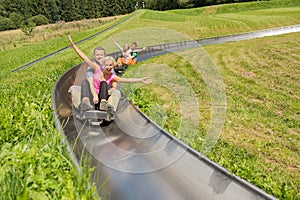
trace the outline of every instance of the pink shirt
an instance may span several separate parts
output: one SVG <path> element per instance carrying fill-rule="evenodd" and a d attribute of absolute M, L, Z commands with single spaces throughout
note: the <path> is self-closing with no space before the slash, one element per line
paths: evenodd
<path fill-rule="evenodd" d="M 101 69 L 100 67 L 96 70 L 98 71 L 94 71 L 93 76 L 93 82 L 95 90 L 96 93 L 99 94 L 100 84 L 101 80 L 100 79 Z"/>
<path fill-rule="evenodd" d="M 99 66 L 99 69 L 95 72 L 94 73 L 93 80 L 95 91 L 98 95 L 99 94 L 100 88 L 100 82 L 101 84 L 100 76 L 101 70 Z M 107 85 L 109 85 L 113 82 L 114 78 L 114 74 L 111 74 L 107 80 L 106 81 Z"/>

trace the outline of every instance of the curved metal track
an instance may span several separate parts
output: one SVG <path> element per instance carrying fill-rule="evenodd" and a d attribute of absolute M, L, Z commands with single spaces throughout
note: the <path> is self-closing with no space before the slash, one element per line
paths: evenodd
<path fill-rule="evenodd" d="M 225 169 L 216 164 L 177 139 L 157 125 L 125 99 L 121 99 L 114 121 L 102 127 L 92 127 L 85 121 L 76 120 L 77 109 L 72 109 L 70 96 L 67 91 L 71 85 L 80 83 L 84 76 L 80 63 L 62 75 L 53 88 L 52 100 L 56 124 L 59 130 L 66 138 L 70 152 L 76 162 L 84 157 L 90 158 L 91 164 L 95 169 L 92 175 L 92 181 L 96 183 L 99 195 L 106 199 L 121 200 L 144 199 L 155 200 L 178 199 L 212 200 L 257 199 L 276 199 L 260 189 L 240 178 L 231 174 Z M 275 29 L 264 31 L 199 40 L 159 45 L 149 47 L 145 54 L 140 55 L 141 60 L 157 55 L 186 49 L 208 44 L 213 44 L 252 38 L 272 33 Z M 121 53 L 117 52 L 111 55 L 116 56 Z M 280 28 L 281 35 L 284 31 Z"/>
<path fill-rule="evenodd" d="M 121 100 L 117 111 L 115 120 L 106 126 L 102 127 L 98 127 L 90 126 L 87 122 L 76 120 L 77 111 L 70 106 L 71 101 L 69 95 L 66 95 L 69 87 L 73 84 L 76 73 L 80 66 L 80 64 L 63 75 L 56 85 L 54 93 L 53 105 L 58 126 L 62 134 L 66 137 L 75 159 L 78 161 L 85 157 L 91 159 L 91 166 L 95 168 L 92 177 L 92 181 L 96 183 L 98 189 L 99 195 L 106 199 L 121 200 L 144 199 L 155 200 L 178 199 L 212 200 L 216 199 L 239 199 L 274 199 L 261 190 L 236 176 L 232 175 L 223 168 L 219 166 L 181 142 L 162 129 L 149 119 L 125 99 Z"/>

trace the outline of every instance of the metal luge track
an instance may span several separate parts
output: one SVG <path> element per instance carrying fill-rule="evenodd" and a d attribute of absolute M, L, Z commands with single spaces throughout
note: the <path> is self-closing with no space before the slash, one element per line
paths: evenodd
<path fill-rule="evenodd" d="M 77 162 L 83 157 L 90 158 L 91 162 L 91 166 L 95 169 L 92 176 L 92 181 L 96 183 L 99 195 L 106 199 L 118 200 L 147 199 L 165 200 L 170 199 L 221 200 L 228 199 L 232 200 L 237 199 L 275 199 L 263 191 L 238 177 L 230 174 L 228 171 L 214 163 L 199 153 L 189 147 L 159 127 L 125 99 L 121 100 L 117 111 L 115 120 L 106 126 L 101 127 L 91 126 L 85 121 L 80 121 L 75 118 L 77 110 L 72 108 L 70 104 L 71 99 L 67 92 L 68 88 L 74 83 L 74 78 L 80 66 L 79 65 L 65 73 L 57 83 L 53 95 L 53 104 L 55 111 L 55 116 L 60 130 L 65 137 L 72 151 L 71 153 Z"/>
<path fill-rule="evenodd" d="M 180 141 L 161 128 L 125 99 L 121 99 L 114 121 L 102 127 L 91 126 L 85 121 L 76 120 L 77 109 L 72 108 L 71 98 L 68 92 L 69 87 L 74 84 L 79 84 L 84 77 L 84 70 L 79 64 L 62 75 L 53 88 L 52 100 L 56 124 L 59 130 L 65 137 L 67 141 L 75 162 L 79 161 L 83 156 L 91 159 L 91 166 L 95 167 L 92 176 L 92 181 L 96 183 L 99 195 L 106 199 L 118 200 L 149 199 L 163 200 L 168 199 L 222 200 L 247 199 L 276 199 L 269 195 L 262 190 L 242 179 L 231 174 L 226 170 Z M 174 43 L 151 46 L 139 58 L 143 60 L 154 56 L 210 44 L 214 44 L 258 37 L 262 37 L 270 32 L 275 33 L 273 29 L 245 34 L 232 35 L 207 39 Z M 116 52 L 111 55 L 117 57 L 121 52 Z M 281 29 L 277 34 L 287 33 Z M 294 29 L 299 30 L 300 25 L 297 25 Z M 291 29 L 289 26 L 283 29 Z"/>

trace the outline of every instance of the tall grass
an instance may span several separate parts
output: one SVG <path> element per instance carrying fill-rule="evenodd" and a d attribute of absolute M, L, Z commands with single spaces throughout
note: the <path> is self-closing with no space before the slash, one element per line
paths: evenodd
<path fill-rule="evenodd" d="M 0 199 L 94 199 L 97 195 L 95 188 L 88 186 L 91 171 L 86 171 L 83 164 L 83 173 L 79 174 L 77 167 L 70 159 L 65 146 L 62 142 L 62 138 L 54 126 L 53 111 L 51 107 L 51 98 L 52 88 L 57 78 L 68 68 L 74 66 L 76 61 L 74 62 L 65 53 L 64 58 L 69 60 L 69 62 L 63 62 L 56 57 L 50 59 L 46 62 L 35 65 L 32 69 L 26 70 L 16 73 L 8 73 L 1 78 L 0 109 L 1 129 L 0 140 L 0 145 L 1 151 L 0 155 L 1 169 L 0 183 L 1 191 Z"/>
<path fill-rule="evenodd" d="M 3 46 L 7 50 L 11 49 L 15 49 L 18 47 L 22 47 L 30 45 L 34 43 L 37 43 L 55 38 L 60 37 L 73 32 L 79 32 L 85 30 L 93 29 L 98 32 L 100 27 L 102 28 L 110 26 L 114 21 L 122 18 L 125 16 L 117 16 L 113 17 L 110 17 L 95 19 L 84 20 L 71 22 L 66 22 L 60 21 L 54 24 L 45 25 L 41 26 L 34 27 L 32 34 L 30 36 L 26 36 L 20 29 L 16 30 L 4 31 L 0 32 L 0 43 L 2 44 L 1 51 L 4 51 Z"/>

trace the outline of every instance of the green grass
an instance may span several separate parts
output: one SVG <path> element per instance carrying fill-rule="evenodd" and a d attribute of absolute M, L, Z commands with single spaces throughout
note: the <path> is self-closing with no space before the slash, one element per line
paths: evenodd
<path fill-rule="evenodd" d="M 15 47 L 6 51 L 1 51 L 0 60 L 0 69 L 8 71 L 20 66 L 28 63 L 44 56 L 50 53 L 54 52 L 63 48 L 69 46 L 69 42 L 65 39 L 67 34 L 74 34 L 66 30 L 62 35 L 46 41 L 40 42 L 42 41 L 37 41 L 24 44 L 19 44 Z M 106 23 L 97 27 L 88 29 L 80 32 L 76 32 L 76 35 L 73 37 L 74 41 L 78 41 L 104 30 L 108 27 L 119 22 L 122 18 L 121 19 Z M 90 56 L 92 56 L 92 52 L 89 52 Z M 7 65 L 9 67 L 3 67 Z M 21 55 L 21 59 L 19 59 Z"/>
<path fill-rule="evenodd" d="M 146 12 L 142 17 L 142 18 L 154 20 L 168 21 L 173 22 L 185 22 L 185 16 L 181 15 L 179 15 L 171 13 L 155 11 L 150 11 L 152 12 Z"/>
<path fill-rule="evenodd" d="M 1 122 L 0 128 L 1 132 L 0 139 L 1 154 L 0 152 L 1 168 L 0 187 L 4 195 L 0 195 L 0 199 L 76 199 L 91 199 L 95 194 L 95 188 L 89 189 L 87 182 L 91 173 L 83 168 L 83 173 L 79 174 L 76 166 L 70 159 L 65 147 L 62 143 L 62 138 L 54 126 L 53 111 L 51 107 L 51 94 L 53 85 L 56 79 L 68 68 L 74 65 L 74 62 L 64 63 L 65 67 L 61 67 L 62 62 L 52 58 L 45 63 L 36 65 L 32 70 L 25 70 L 18 73 L 11 73 L 1 80 L 0 108 L 1 112 L 0 116 Z M 43 66 L 47 64 L 48 67 Z"/>
<path fill-rule="evenodd" d="M 244 174 L 243 169 L 237 174 L 264 188 L 268 192 L 282 199 L 295 199 L 300 198 L 299 183 L 300 178 L 299 169 L 300 163 L 299 150 L 300 139 L 299 134 L 300 126 L 299 119 L 300 103 L 299 99 L 300 95 L 299 90 L 299 67 L 300 57 L 299 55 L 300 33 L 295 33 L 275 37 L 259 39 L 237 43 L 207 47 L 206 49 L 218 66 L 222 74 L 226 85 L 228 109 L 225 127 L 225 131 L 223 135 L 224 140 L 234 146 L 246 149 L 249 154 L 255 156 L 254 161 L 247 161 L 244 165 L 245 169 L 251 163 L 254 169 L 252 173 Z M 224 163 L 227 168 L 229 159 L 220 158 L 216 153 L 211 157 L 216 157 L 215 161 Z M 261 174 L 266 174 L 259 179 L 259 173 L 254 171 L 260 171 Z M 258 179 L 252 180 L 256 175 Z"/>
<path fill-rule="evenodd" d="M 186 15 L 183 13 L 192 11 L 194 10 L 182 10 L 183 14 L 181 12 L 174 14 L 170 11 L 161 16 L 160 12 L 146 10 L 144 14 L 143 14 L 139 23 L 132 24 L 125 28 L 132 29 L 140 27 L 161 27 L 180 32 L 192 38 L 196 39 L 229 34 L 246 32 L 263 29 L 292 25 L 300 23 L 300 5 L 292 7 L 265 9 L 248 11 L 229 13 L 226 12 L 222 13 L 217 13 L 213 15 L 204 15 L 200 14 L 196 15 Z M 179 20 L 166 21 L 173 16 Z M 234 3 L 232 6 L 236 6 Z"/>
<path fill-rule="evenodd" d="M 212 16 L 195 16 L 187 17 L 183 15 L 168 13 L 169 12 L 145 11 L 141 17 L 135 17 L 140 23 L 129 23 L 118 31 L 119 32 L 136 28 L 145 27 L 154 27 L 168 29 L 174 31 L 178 31 L 188 37 L 196 39 L 213 36 L 244 32 L 256 30 L 289 25 L 300 23 L 300 7 L 293 7 L 289 8 L 285 8 L 253 11 L 242 12 L 242 13 L 219 14 Z M 25 64 L 41 57 L 48 53 L 55 51 L 68 45 L 65 37 L 61 36 L 57 38 L 42 42 L 27 44 L 26 46 L 18 45 L 14 49 L 7 51 L 1 51 L 0 60 L 0 64 L 3 69 L 10 70 Z M 78 32 L 74 35 L 74 40 L 77 41 L 97 32 L 112 24 L 111 22 L 102 26 L 84 31 Z M 93 44 L 89 43 L 90 45 L 97 46 L 97 42 Z M 170 41 L 176 41 L 175 37 Z M 112 31 L 111 34 L 118 33 Z M 140 36 L 135 36 L 138 40 Z M 144 34 L 145 37 L 150 35 Z M 37 49 L 34 51 L 30 50 L 32 49 Z M 91 55 L 91 51 L 89 51 L 89 55 Z M 22 59 L 18 59 L 21 55 Z M 236 4 L 231 5 L 236 7 Z M 140 44 L 143 45 L 150 45 L 148 44 Z M 166 35 L 165 31 L 162 33 Z M 162 41 L 165 42 L 171 42 L 169 41 Z"/>
<path fill-rule="evenodd" d="M 299 47 L 300 41 L 299 32 L 278 36 L 204 47 L 220 72 L 226 88 L 227 110 L 223 133 L 215 147 L 207 156 L 233 173 L 245 179 L 269 193 L 280 199 L 300 199 L 299 181 L 300 151 L 300 108 L 299 77 L 300 51 Z M 203 79 L 196 75 L 191 65 L 175 53 L 146 61 L 146 63 L 160 63 L 174 68 L 188 80 L 199 98 L 199 107 L 201 114 L 198 134 L 187 143 L 201 153 L 211 118 L 211 101 L 208 89 Z M 157 99 L 150 102 L 159 102 L 164 97 L 160 95 Z M 138 96 L 139 101 L 144 98 L 149 99 L 148 95 Z M 172 105 L 171 97 L 164 100 Z M 180 117 L 180 109 L 176 109 L 179 113 L 173 117 Z M 193 55 L 194 50 L 189 50 L 187 54 Z M 177 129 L 171 131 L 176 133 Z"/>
<path fill-rule="evenodd" d="M 299 199 L 299 101 L 299 67 L 299 33 L 221 45 L 216 45 L 205 48 L 217 65 L 225 82 L 228 106 L 224 132 L 220 141 L 208 156 L 231 171 L 281 199 Z M 80 174 L 70 159 L 65 147 L 61 142 L 62 138 L 54 126 L 53 112 L 51 108 L 51 94 L 54 83 L 63 72 L 81 61 L 73 51 L 68 50 L 16 73 L 11 73 L 10 70 L 67 45 L 67 37 L 62 36 L 48 41 L 27 44 L 28 46 L 17 45 L 13 50 L 1 51 L 0 62 L 0 121 L 0 164 L 0 187 L 5 195 L 0 195 L 0 199 L 45 199 L 93 199 L 95 194 L 95 188 L 87 186 L 90 170 Z M 105 44 L 107 49 L 113 50 L 111 42 L 103 42 L 113 36 L 123 41 L 131 42 L 134 38 L 140 46 L 168 41 L 168 30 L 173 34 L 170 41 L 175 41 L 178 34 L 181 40 L 188 37 L 197 38 L 242 32 L 300 23 L 299 8 L 294 4 L 287 8 L 266 9 L 260 6 L 260 10 L 238 12 L 234 13 L 225 12 L 213 15 L 193 16 L 179 13 L 165 12 L 157 12 L 149 11 L 141 12 L 129 22 L 79 46 L 87 55 L 92 56 L 92 49 L 100 44 Z M 172 54 L 152 59 L 145 63 L 160 62 L 167 63 L 188 79 L 199 100 L 200 117 L 199 132 L 189 144 L 199 150 L 203 142 L 211 115 L 210 95 L 205 83 L 186 61 L 175 55 Z M 139 100 L 136 104 L 145 106 L 144 110 L 155 119 L 159 120 L 166 116 L 171 119 L 162 125 L 176 136 L 177 120 L 181 115 L 176 102 L 171 102 L 173 95 L 168 95 L 164 87 L 150 93 L 151 87 L 145 91 L 135 94 Z M 124 38 L 122 32 L 143 27 L 154 27 L 163 28 L 163 34 L 139 34 Z M 75 42 L 106 28 L 107 24 L 94 29 L 71 33 Z M 140 99 L 152 99 L 163 108 L 157 116 L 151 110 L 151 102 L 146 104 Z M 164 93 L 163 99 L 159 99 L 160 93 Z M 146 41 L 150 36 L 152 41 Z M 176 113 L 170 112 L 177 109 Z M 178 31 L 177 35 L 172 33 Z"/>

